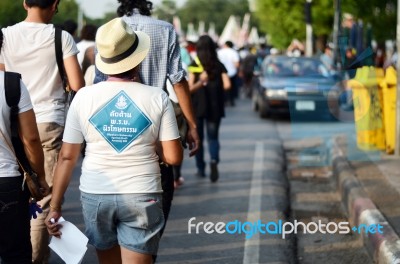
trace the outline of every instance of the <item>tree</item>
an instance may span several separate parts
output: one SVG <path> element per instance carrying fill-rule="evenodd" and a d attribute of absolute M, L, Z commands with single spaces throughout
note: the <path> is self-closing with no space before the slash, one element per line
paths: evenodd
<path fill-rule="evenodd" d="M 294 38 L 301 40 L 305 38 L 304 6 L 304 2 L 293 0 L 282 1 L 280 0 L 256 0 L 256 9 L 255 14 L 259 21 L 260 29 L 268 33 L 271 44 L 280 49 L 286 48 Z"/>
<path fill-rule="evenodd" d="M 330 0 L 314 0 L 312 3 L 312 15 L 313 21 L 312 25 L 313 27 L 313 32 L 316 38 L 315 45 L 317 51 L 324 52 L 325 47 L 328 41 L 333 41 L 332 36 L 334 21 L 334 1 Z"/>
<path fill-rule="evenodd" d="M 73 19 L 76 23 L 78 15 L 78 5 L 75 0 L 61 0 L 58 8 L 59 12 L 53 17 L 52 23 L 57 24 L 61 24 L 65 21 L 69 19 Z"/>
<path fill-rule="evenodd" d="M 313 0 L 312 5 L 313 31 L 316 36 L 322 36 L 326 37 L 330 35 L 332 35 L 331 34 L 333 30 L 334 16 L 334 4 L 332 0 Z"/>
<path fill-rule="evenodd" d="M 165 21 L 172 22 L 174 14 L 175 16 L 177 12 L 177 9 L 175 1 L 169 0 L 163 0 L 161 4 L 155 8 L 154 13 L 158 18 L 158 19 L 165 20 Z"/>
<path fill-rule="evenodd" d="M 0 0 L 0 26 L 4 27 L 12 25 L 24 20 L 26 16 L 26 12 L 23 6 L 23 1 L 7 0 Z M 61 0 L 59 7 L 59 12 L 54 17 L 52 22 L 55 24 L 61 24 L 68 19 L 72 19 L 76 20 L 78 13 L 78 6 L 75 0 Z"/>
<path fill-rule="evenodd" d="M 192 23 L 196 26 L 202 21 L 209 23 L 213 22 L 215 25 L 216 31 L 220 34 L 225 26 L 226 23 L 231 15 L 242 17 L 249 12 L 248 0 L 188 0 L 181 9 L 178 9 L 177 14 L 180 18 L 181 22 L 184 27 L 188 25 L 188 23 Z"/>
<path fill-rule="evenodd" d="M 304 40 L 305 36 L 304 5 L 306 1 L 290 0 L 285 1 L 275 0 L 256 0 L 256 9 L 255 14 L 259 21 L 260 29 L 265 31 L 269 34 L 272 45 L 282 49 L 287 47 L 293 38 Z M 372 25 L 375 40 L 382 41 L 388 39 L 394 39 L 396 35 L 397 0 L 365 0 L 361 5 L 356 1 L 342 1 L 342 12 L 348 12 L 352 14 L 357 18 L 363 20 L 364 24 L 369 23 Z M 325 39 L 332 33 L 333 29 L 334 6 L 332 0 L 313 0 L 312 7 L 313 30 L 316 37 L 322 37 Z"/>
<path fill-rule="evenodd" d="M 22 1 L 8 0 L 1 0 L 0 3 L 0 26 L 3 27 L 9 26 L 21 21 L 26 17 L 26 11 L 24 10 Z"/>
<path fill-rule="evenodd" d="M 379 42 L 383 42 L 389 39 L 396 39 L 397 12 L 397 0 L 364 0 L 362 5 L 357 4 L 353 1 L 343 1 L 342 11 L 347 12 L 353 14 L 355 18 L 360 19 L 366 24 L 371 24 L 373 33 L 373 38 Z"/>

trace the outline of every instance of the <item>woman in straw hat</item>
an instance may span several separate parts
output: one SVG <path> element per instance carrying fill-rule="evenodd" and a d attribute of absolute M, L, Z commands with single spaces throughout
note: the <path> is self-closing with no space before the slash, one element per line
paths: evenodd
<path fill-rule="evenodd" d="M 168 164 L 177 165 L 181 163 L 183 156 L 174 112 L 166 93 L 159 88 L 147 86 L 137 82 L 139 65 L 146 56 L 150 45 L 150 38 L 145 33 L 131 30 L 122 19 L 116 18 L 99 28 L 96 37 L 98 52 L 96 59 L 96 66 L 110 77 L 107 81 L 83 88 L 76 96 L 69 110 L 63 140 L 63 144 L 55 174 L 50 212 L 46 222 L 50 234 L 59 237 L 63 234 L 57 222 L 62 215 L 61 206 L 62 198 L 70 181 L 73 169 L 79 156 L 81 143 L 85 140 L 87 144 L 80 181 L 81 199 L 86 230 L 89 241 L 96 249 L 100 263 L 152 263 L 152 256 L 158 252 L 159 232 L 164 222 L 161 201 L 161 190 L 159 158 Z M 51 217 L 56 221 L 53 225 Z"/>

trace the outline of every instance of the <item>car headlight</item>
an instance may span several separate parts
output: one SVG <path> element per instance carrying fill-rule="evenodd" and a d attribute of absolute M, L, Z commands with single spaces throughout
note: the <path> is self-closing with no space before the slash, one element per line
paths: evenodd
<path fill-rule="evenodd" d="M 287 98 L 287 94 L 286 90 L 282 89 L 268 89 L 265 91 L 265 95 L 269 98 Z"/>

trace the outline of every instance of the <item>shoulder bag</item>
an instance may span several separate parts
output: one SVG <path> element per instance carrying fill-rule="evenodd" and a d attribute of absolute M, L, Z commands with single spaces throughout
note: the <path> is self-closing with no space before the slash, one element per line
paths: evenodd
<path fill-rule="evenodd" d="M 184 148 L 188 147 L 187 146 L 186 140 L 188 131 L 188 125 L 182 110 L 180 106 L 175 93 L 173 89 L 173 87 L 169 79 L 170 78 L 167 78 L 164 90 L 168 95 L 170 99 L 170 101 L 174 109 L 176 119 L 178 127 L 181 143 Z"/>
<path fill-rule="evenodd" d="M 5 141 L 15 156 L 19 165 L 21 173 L 23 173 L 24 177 L 24 182 L 26 182 L 30 192 L 32 198 L 33 198 L 37 201 L 41 200 L 44 197 L 41 188 L 39 181 L 38 176 L 31 166 L 26 156 L 23 144 L 19 136 L 18 129 L 18 121 L 17 121 L 19 109 L 18 105 L 20 100 L 21 92 L 20 82 L 21 76 L 19 73 L 9 72 L 5 72 L 4 77 L 4 83 L 6 99 L 7 104 L 10 108 L 11 139 L 12 145 L 8 142 L 5 136 L 1 130 L 0 131 Z"/>

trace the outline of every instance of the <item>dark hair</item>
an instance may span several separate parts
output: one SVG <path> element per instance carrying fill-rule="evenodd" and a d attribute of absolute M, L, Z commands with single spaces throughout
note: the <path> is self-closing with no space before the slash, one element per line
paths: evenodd
<path fill-rule="evenodd" d="M 124 79 L 134 79 L 139 72 L 140 66 L 140 64 L 125 72 L 116 74 L 109 74 L 109 76 Z"/>
<path fill-rule="evenodd" d="M 232 41 L 226 41 L 225 44 L 226 45 L 230 48 L 234 48 L 232 47 L 234 46 Z"/>
<path fill-rule="evenodd" d="M 214 76 L 215 70 L 218 60 L 218 58 L 216 50 L 216 44 L 211 37 L 207 35 L 202 35 L 198 40 L 196 44 L 196 49 L 197 55 L 201 63 L 208 75 L 210 79 L 213 79 L 217 76 Z"/>
<path fill-rule="evenodd" d="M 151 15 L 152 6 L 153 6 L 152 2 L 144 0 L 119 0 L 117 1 L 121 4 L 120 5 L 117 10 L 117 14 L 121 17 L 125 15 L 130 17 L 133 13 L 133 9 L 137 8 L 138 9 L 140 14 L 142 15 L 149 16 Z"/>
<path fill-rule="evenodd" d="M 72 35 L 74 35 L 76 31 L 78 26 L 76 22 L 74 20 L 70 19 L 66 20 L 63 24 L 63 29 Z"/>
<path fill-rule="evenodd" d="M 1 51 L 3 43 L 3 33 L 1 29 L 0 30 L 0 54 L 1 52 Z"/>
<path fill-rule="evenodd" d="M 25 0 L 26 5 L 29 7 L 33 7 L 35 6 L 43 9 L 47 8 L 51 6 L 57 1 L 62 1 L 60 0 Z"/>
<path fill-rule="evenodd" d="M 96 26 L 91 24 L 87 24 L 82 28 L 80 36 L 81 40 L 93 40 L 94 42 L 96 36 L 97 28 Z"/>

